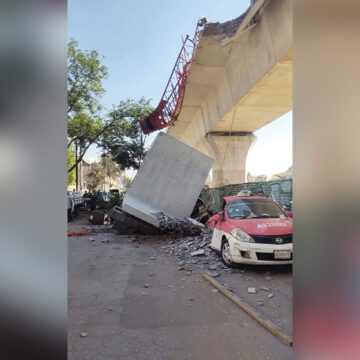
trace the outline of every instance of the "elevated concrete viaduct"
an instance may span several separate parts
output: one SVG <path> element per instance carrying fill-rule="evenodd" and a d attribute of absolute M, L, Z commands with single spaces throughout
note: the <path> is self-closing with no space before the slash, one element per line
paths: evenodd
<path fill-rule="evenodd" d="M 253 2 L 247 12 L 234 20 L 223 23 L 207 23 L 202 35 L 188 76 L 183 106 L 180 114 L 174 125 L 168 128 L 168 134 L 199 150 L 215 159 L 212 181 L 209 185 L 213 187 L 228 184 L 246 182 L 246 158 L 249 150 L 256 138 L 254 132 L 292 109 L 292 0 L 258 0 Z"/>

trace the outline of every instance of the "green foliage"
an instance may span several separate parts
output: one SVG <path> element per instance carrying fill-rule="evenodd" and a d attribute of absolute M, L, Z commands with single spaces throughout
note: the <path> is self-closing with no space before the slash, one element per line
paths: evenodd
<path fill-rule="evenodd" d="M 75 153 L 74 151 L 71 147 L 67 149 L 67 164 L 68 168 L 72 167 L 75 163 Z M 67 174 L 67 185 L 70 186 L 74 185 L 75 183 L 75 169 L 68 173 Z"/>
<path fill-rule="evenodd" d="M 79 113 L 74 115 L 74 116 L 68 119 L 68 136 L 73 139 L 74 138 L 80 142 L 84 143 L 89 140 L 93 138 L 100 132 L 103 127 L 103 122 L 99 117 L 95 118 L 86 113 Z"/>
<path fill-rule="evenodd" d="M 111 196 L 110 200 L 106 207 L 108 209 L 110 209 L 116 205 L 121 205 L 122 200 L 122 196 L 121 198 L 118 194 Z"/>
<path fill-rule="evenodd" d="M 108 114 L 104 114 L 99 99 L 104 93 L 103 81 L 108 75 L 108 69 L 102 64 L 97 51 L 84 51 L 79 48 L 77 42 L 72 39 L 68 45 L 68 61 L 67 65 L 68 79 L 67 93 L 68 107 L 68 148 L 75 146 L 77 150 L 77 162 L 79 163 L 91 145 L 95 144 L 114 160 L 122 169 L 130 167 L 138 169 L 145 155 L 144 144 L 144 138 L 141 131 L 139 121 L 153 110 L 150 105 L 150 101 L 143 98 L 137 101 L 130 99 L 123 101 Z M 72 172 L 77 165 L 74 163 L 68 167 L 68 172 Z M 118 170 L 111 165 L 111 169 L 108 168 L 107 173 Z"/>
<path fill-rule="evenodd" d="M 98 52 L 94 50 L 90 51 L 83 51 L 78 48 L 78 43 L 73 39 L 71 39 L 68 45 L 67 77 L 68 83 L 67 93 L 68 101 L 68 111 L 71 115 L 85 113 L 93 114 L 101 109 L 98 99 L 105 91 L 102 85 L 102 80 L 108 76 L 108 70 L 106 66 L 101 64 Z"/>
<path fill-rule="evenodd" d="M 78 48 L 78 43 L 72 39 L 68 45 L 67 79 L 68 125 L 68 147 L 72 146 L 76 144 L 78 151 L 77 161 L 80 162 L 90 145 L 93 144 L 100 135 L 106 125 L 100 116 L 101 106 L 98 99 L 103 95 L 105 91 L 102 85 L 103 80 L 107 77 L 108 73 L 106 66 L 102 65 L 97 51 L 83 51 Z M 72 167 L 68 167 L 68 172 L 73 170 L 75 163 Z"/>
<path fill-rule="evenodd" d="M 117 163 L 113 161 L 110 155 L 103 154 L 101 157 L 101 166 L 103 167 L 106 179 L 106 181 L 110 189 L 115 184 L 116 180 L 121 174 L 121 172 L 122 172 L 120 167 Z"/>
<path fill-rule="evenodd" d="M 87 177 L 87 185 L 90 191 L 93 191 L 98 190 L 105 180 L 105 172 L 103 168 L 100 163 L 93 163 L 90 165 L 90 169 L 86 177 Z"/>
<path fill-rule="evenodd" d="M 97 200 L 97 205 L 99 209 L 108 209 L 109 202 L 106 202 L 103 198 L 99 197 Z"/>
<path fill-rule="evenodd" d="M 111 154 L 112 158 L 119 164 L 122 169 L 129 168 L 138 169 L 145 155 L 144 137 L 143 137 L 140 126 L 140 120 L 150 113 L 153 109 L 150 104 L 150 100 L 146 100 L 145 98 L 141 98 L 140 100 L 136 101 L 132 99 L 128 99 L 125 101 L 121 101 L 119 105 L 109 114 L 109 117 L 114 120 L 113 126 L 109 127 L 102 136 L 100 144 L 101 146 L 107 154 Z"/>

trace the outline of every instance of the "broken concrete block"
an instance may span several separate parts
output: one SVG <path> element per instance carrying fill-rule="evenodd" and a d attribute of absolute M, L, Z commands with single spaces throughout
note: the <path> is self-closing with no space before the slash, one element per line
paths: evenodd
<path fill-rule="evenodd" d="M 206 246 L 207 242 L 205 239 L 204 241 L 203 241 L 199 244 L 199 248 L 200 247 L 202 248 Z"/>
<path fill-rule="evenodd" d="M 271 298 L 275 295 L 273 294 L 272 293 L 268 295 L 268 298 Z"/>
<path fill-rule="evenodd" d="M 255 287 L 249 287 L 248 289 L 248 293 L 255 294 L 257 292 Z"/>
<path fill-rule="evenodd" d="M 193 252 L 189 255 L 193 256 L 197 256 L 204 255 L 205 253 L 205 251 L 203 250 L 198 250 Z"/>
<path fill-rule="evenodd" d="M 190 217 L 192 211 L 211 168 L 213 164 L 214 160 L 197 150 L 174 138 L 164 133 L 159 133 L 155 139 L 133 181 L 126 193 L 122 206 L 123 211 L 132 215 L 159 228 L 159 221 L 155 214 L 162 213 L 181 219 Z"/>
<path fill-rule="evenodd" d="M 270 292 L 270 288 L 264 286 L 260 288 L 262 289 L 261 290 L 268 292 Z"/>
<path fill-rule="evenodd" d="M 87 336 L 87 332 L 81 332 L 80 335 L 82 337 L 86 337 Z"/>

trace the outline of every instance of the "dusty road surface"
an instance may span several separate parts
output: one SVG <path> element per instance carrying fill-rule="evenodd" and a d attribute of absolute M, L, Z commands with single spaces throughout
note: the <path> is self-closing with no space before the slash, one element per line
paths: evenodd
<path fill-rule="evenodd" d="M 218 292 L 201 277 L 205 270 L 202 266 L 194 266 L 192 271 L 180 270 L 175 259 L 162 252 L 162 247 L 169 242 L 169 236 L 119 235 L 112 233 L 99 233 L 89 236 L 68 237 L 69 277 L 69 360 L 182 360 L 186 359 L 227 360 L 249 359 L 254 360 L 280 360 L 292 358 L 292 350 Z M 251 267 L 222 272 L 216 279 L 260 311 L 277 324 L 286 332 L 291 334 L 291 292 L 292 282 L 289 268 L 261 268 Z M 69 231 L 94 230 L 100 231 L 105 227 L 88 225 L 86 218 L 79 218 L 69 224 Z M 248 294 L 246 289 L 251 286 L 257 289 L 257 294 Z"/>

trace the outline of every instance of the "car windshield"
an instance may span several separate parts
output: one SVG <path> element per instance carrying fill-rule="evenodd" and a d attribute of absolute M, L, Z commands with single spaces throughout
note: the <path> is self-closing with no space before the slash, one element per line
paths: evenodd
<path fill-rule="evenodd" d="M 264 198 L 250 199 L 240 199 L 231 201 L 226 207 L 227 213 L 230 219 L 249 218 L 284 218 L 286 217 L 284 213 L 279 206 L 270 199 Z"/>

